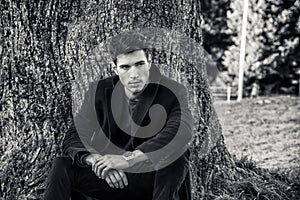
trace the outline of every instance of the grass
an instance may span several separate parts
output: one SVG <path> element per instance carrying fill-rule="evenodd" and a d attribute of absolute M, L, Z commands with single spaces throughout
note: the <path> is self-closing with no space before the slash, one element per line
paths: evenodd
<path fill-rule="evenodd" d="M 230 182 L 226 181 L 221 187 L 224 194 L 212 199 L 296 199 L 300 199 L 300 160 L 299 156 L 300 148 L 300 97 L 280 96 L 278 97 L 264 97 L 256 99 L 246 99 L 240 102 L 215 102 L 215 106 L 223 128 L 223 133 L 226 145 L 232 155 L 235 155 L 235 162 L 241 174 L 247 174 L 244 179 Z"/>

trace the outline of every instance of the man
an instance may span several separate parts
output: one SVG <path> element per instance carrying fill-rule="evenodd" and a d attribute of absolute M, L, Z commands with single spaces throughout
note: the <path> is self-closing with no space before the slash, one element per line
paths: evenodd
<path fill-rule="evenodd" d="M 188 143 L 192 138 L 192 119 L 188 104 L 186 88 L 182 85 L 161 75 L 157 67 L 150 62 L 145 37 L 134 31 L 129 31 L 114 38 L 110 44 L 110 52 L 115 64 L 114 70 L 116 75 L 91 84 L 80 110 L 74 119 L 74 125 L 67 131 L 63 144 L 63 151 L 66 157 L 59 157 L 54 161 L 48 177 L 45 194 L 45 199 L 69 199 L 72 190 L 78 191 L 88 196 L 102 200 L 126 199 L 161 200 L 190 199 L 189 189 L 188 162 L 189 158 Z"/>

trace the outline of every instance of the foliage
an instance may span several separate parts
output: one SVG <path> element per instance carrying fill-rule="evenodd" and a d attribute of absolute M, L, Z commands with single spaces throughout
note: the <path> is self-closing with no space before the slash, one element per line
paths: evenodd
<path fill-rule="evenodd" d="M 205 49 L 208 53 L 216 62 L 218 69 L 222 71 L 224 67 L 222 63 L 224 52 L 227 48 L 233 44 L 230 33 L 227 32 L 228 26 L 227 17 L 227 13 L 230 8 L 230 0 L 224 0 L 220 1 L 216 0 L 201 0 L 201 6 L 202 10 L 201 14 L 203 19 L 202 25 L 203 41 L 203 45 Z"/>
<path fill-rule="evenodd" d="M 299 39 L 300 31 L 299 27 L 300 21 L 300 9 L 299 0 L 287 0 L 289 1 L 280 0 L 275 2 L 270 0 L 258 0 L 256 1 L 249 1 L 249 5 L 247 31 L 246 58 L 245 59 L 245 76 L 244 83 L 245 95 L 248 96 L 251 90 L 253 83 L 256 82 L 260 85 L 261 94 L 282 93 L 297 94 L 297 81 L 300 75 L 296 73 L 299 69 Z M 204 44 L 208 51 L 217 55 L 216 60 L 226 72 L 224 77 L 232 78 L 232 84 L 237 85 L 239 61 L 240 43 L 243 8 L 243 1 L 237 0 L 219 1 L 217 5 L 223 5 L 222 7 L 218 6 L 210 9 L 202 9 L 204 18 L 204 21 L 208 21 L 204 26 L 204 35 L 210 35 L 208 42 L 204 40 Z M 215 16 L 218 14 L 211 14 L 212 9 L 219 10 L 223 15 Z M 218 50 L 214 47 L 219 45 Z M 223 17 L 220 21 L 219 17 Z"/>
<path fill-rule="evenodd" d="M 260 71 L 262 75 L 260 78 L 259 83 L 264 86 L 262 88 L 266 94 L 274 93 L 292 93 L 297 94 L 297 80 L 300 79 L 300 75 L 295 73 L 300 70 L 300 4 L 299 0 L 295 1 L 291 0 L 289 1 L 280 1 L 275 3 L 272 1 L 268 1 L 265 17 L 267 31 L 263 40 L 264 47 L 259 60 L 262 64 Z M 274 24 L 275 28 L 270 28 L 269 24 Z M 263 85 L 271 85 L 271 87 L 267 87 Z"/>

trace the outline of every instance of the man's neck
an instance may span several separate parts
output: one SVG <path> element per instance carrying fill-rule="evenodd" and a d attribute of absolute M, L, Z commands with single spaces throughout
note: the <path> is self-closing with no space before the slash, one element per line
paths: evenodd
<path fill-rule="evenodd" d="M 147 86 L 148 84 L 148 82 L 147 82 L 142 90 L 138 92 L 134 93 L 133 93 L 130 91 L 125 87 L 124 86 L 125 94 L 129 99 L 135 99 L 136 98 L 143 93 L 143 92 Z"/>
<path fill-rule="evenodd" d="M 127 98 L 131 99 L 135 99 L 136 98 L 142 93 L 144 89 L 142 91 L 135 93 L 130 92 L 130 91 L 125 88 L 125 93 L 127 97 Z"/>

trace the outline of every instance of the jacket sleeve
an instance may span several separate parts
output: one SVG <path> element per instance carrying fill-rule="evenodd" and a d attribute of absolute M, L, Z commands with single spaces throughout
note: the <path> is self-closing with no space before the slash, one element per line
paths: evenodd
<path fill-rule="evenodd" d="M 138 149 L 145 153 L 148 157 L 148 158 L 152 163 L 156 164 L 162 160 L 165 160 L 177 153 L 182 154 L 187 148 L 188 144 L 191 140 L 193 136 L 193 119 L 189 108 L 188 107 L 188 97 L 187 90 L 184 86 L 180 85 L 181 86 L 178 90 L 177 95 L 177 99 L 173 104 L 170 112 L 167 118 L 166 124 L 162 130 L 152 138 L 139 145 L 136 149 Z"/>
<path fill-rule="evenodd" d="M 64 155 L 71 157 L 73 162 L 82 167 L 87 166 L 83 161 L 84 157 L 91 153 L 96 153 L 96 151 L 91 145 L 91 139 L 93 135 L 97 129 L 98 124 L 95 109 L 95 95 L 97 84 L 95 82 L 90 85 L 88 90 L 85 95 L 82 105 L 79 111 L 73 119 L 73 123 L 66 133 L 63 142 L 62 150 Z"/>

